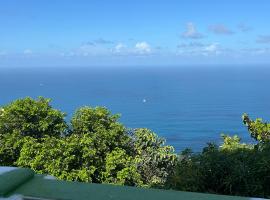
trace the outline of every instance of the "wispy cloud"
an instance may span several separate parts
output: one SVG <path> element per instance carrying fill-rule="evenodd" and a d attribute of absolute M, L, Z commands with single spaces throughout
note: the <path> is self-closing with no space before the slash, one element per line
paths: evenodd
<path fill-rule="evenodd" d="M 25 49 L 23 52 L 24 55 L 29 55 L 33 54 L 33 51 L 30 49 Z"/>
<path fill-rule="evenodd" d="M 224 25 L 222 24 L 216 24 L 214 25 L 209 26 L 209 31 L 213 32 L 214 34 L 223 35 L 230 35 L 235 33 Z"/>
<path fill-rule="evenodd" d="M 200 47 L 204 47 L 205 45 L 205 44 L 198 42 L 191 42 L 189 43 L 182 43 L 178 45 L 177 44 L 177 48 L 189 48 Z"/>
<path fill-rule="evenodd" d="M 95 46 L 96 44 L 94 42 L 90 41 L 83 43 L 83 45 Z"/>
<path fill-rule="evenodd" d="M 125 44 L 120 42 L 118 43 L 113 47 L 105 45 L 94 45 L 91 43 L 85 43 L 78 47 L 66 52 L 62 52 L 59 56 L 68 57 L 72 57 L 77 56 L 81 57 L 102 56 L 131 56 L 138 56 L 151 55 L 153 52 L 153 50 L 149 43 L 142 41 L 143 42 L 138 42 L 133 45 L 134 46 L 129 46 Z"/>
<path fill-rule="evenodd" d="M 252 30 L 252 27 L 249 26 L 243 23 L 241 23 L 236 27 L 242 32 L 248 32 Z"/>
<path fill-rule="evenodd" d="M 241 49 L 238 51 L 244 55 L 254 56 L 255 54 L 255 56 L 262 55 L 270 55 L 270 48 L 245 48 Z"/>
<path fill-rule="evenodd" d="M 222 53 L 223 51 L 223 50 L 219 44 L 220 43 L 210 43 L 206 44 L 202 43 L 194 43 L 190 42 L 192 43 L 184 43 L 177 46 L 179 50 L 178 53 L 178 55 L 198 56 L 205 56 L 218 55 Z"/>
<path fill-rule="evenodd" d="M 90 46 L 103 45 L 114 44 L 114 43 L 113 41 L 102 38 L 98 38 L 98 39 L 91 40 L 86 42 L 83 42 L 83 45 L 92 45 Z"/>
<path fill-rule="evenodd" d="M 7 54 L 7 52 L 5 51 L 0 51 L 0 56 L 6 56 Z"/>
<path fill-rule="evenodd" d="M 270 43 L 270 35 L 262 35 L 258 36 L 258 37 L 256 41 L 258 43 L 264 44 L 268 43 L 266 44 Z"/>
<path fill-rule="evenodd" d="M 186 24 L 186 30 L 181 34 L 182 38 L 193 39 L 198 39 L 203 38 L 203 34 L 199 33 L 197 30 L 195 25 L 191 22 L 190 22 Z"/>
<path fill-rule="evenodd" d="M 99 38 L 93 41 L 95 44 L 113 44 L 114 42 L 110 40 L 108 40 L 101 38 Z"/>
<path fill-rule="evenodd" d="M 110 51 L 110 49 L 102 45 L 94 45 L 94 44 L 90 42 L 85 42 L 87 43 L 84 43 L 80 46 L 71 50 L 70 50 L 66 52 L 62 52 L 60 55 L 64 57 L 68 57 L 81 56 L 85 57 L 92 56 L 97 56 L 102 55 L 104 56 L 109 55 Z"/>

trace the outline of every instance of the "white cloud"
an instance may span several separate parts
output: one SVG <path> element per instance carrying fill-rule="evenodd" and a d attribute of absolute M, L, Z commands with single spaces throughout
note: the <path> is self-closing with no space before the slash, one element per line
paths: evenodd
<path fill-rule="evenodd" d="M 200 43 L 191 43 L 187 44 L 183 44 L 178 46 L 179 52 L 178 50 L 178 55 L 195 56 L 209 56 L 218 55 L 222 54 L 225 50 L 220 47 L 219 43 L 212 43 L 208 44 Z"/>
<path fill-rule="evenodd" d="M 203 55 L 207 56 L 210 55 L 217 55 L 221 54 L 221 50 L 222 51 L 220 48 L 218 43 L 213 43 L 209 45 L 204 48 Z"/>
<path fill-rule="evenodd" d="M 137 44 L 136 42 L 135 48 L 135 52 L 139 53 L 140 54 L 147 54 L 151 53 L 151 49 L 150 45 L 146 42 L 138 42 Z"/>
<path fill-rule="evenodd" d="M 111 50 L 112 53 L 117 55 L 128 56 L 144 55 L 148 55 L 152 53 L 152 49 L 150 45 L 146 42 L 137 42 L 133 47 L 129 47 L 125 44 L 121 43 L 119 43 L 112 49 Z"/>
<path fill-rule="evenodd" d="M 126 50 L 127 46 L 126 45 L 122 43 L 118 43 L 114 48 L 114 52 L 119 53 L 120 53 Z"/>
<path fill-rule="evenodd" d="M 107 47 L 103 45 L 94 45 L 86 43 L 85 43 L 78 47 L 66 52 L 63 52 L 59 55 L 63 57 L 67 57 L 82 56 L 86 57 L 95 56 L 112 56 L 116 55 L 121 56 L 129 56 L 146 55 L 150 55 L 153 51 L 150 45 L 146 42 L 140 42 L 136 43 L 133 47 L 130 47 L 123 43 L 119 42 L 113 47 Z"/>
<path fill-rule="evenodd" d="M 182 33 L 182 37 L 184 38 L 191 39 L 199 39 L 203 37 L 203 35 L 201 33 L 197 32 L 197 30 L 195 26 L 192 22 L 188 22 L 190 23 L 187 23 L 186 27 L 186 31 Z"/>
<path fill-rule="evenodd" d="M 212 44 L 211 44 L 207 46 L 206 46 L 204 50 L 208 52 L 214 52 L 218 50 L 218 43 L 214 43 Z"/>
<path fill-rule="evenodd" d="M 26 49 L 23 51 L 23 54 L 28 55 L 34 54 L 33 53 L 31 49 Z"/>

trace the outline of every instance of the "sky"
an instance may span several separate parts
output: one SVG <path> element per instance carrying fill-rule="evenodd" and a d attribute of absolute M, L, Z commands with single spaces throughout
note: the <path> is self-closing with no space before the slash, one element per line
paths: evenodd
<path fill-rule="evenodd" d="M 270 0 L 264 0 L 138 0 L 134 1 L 120 0 L 78 0 L 74 1 L 64 0 L 46 0 L 42 1 L 30 0 L 9 0 L 0 2 L 0 67 L 19 66 L 103 66 L 170 65 L 225 65 L 238 64 L 243 65 L 270 64 L 270 28 L 269 24 L 270 14 Z"/>

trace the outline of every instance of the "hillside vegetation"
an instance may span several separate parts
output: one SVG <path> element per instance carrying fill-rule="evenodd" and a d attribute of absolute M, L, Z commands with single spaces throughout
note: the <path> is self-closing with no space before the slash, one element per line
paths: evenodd
<path fill-rule="evenodd" d="M 25 167 L 33 169 L 38 173 L 49 174 L 63 180 L 124 185 L 144 187 L 152 187 L 199 192 L 247 196 L 270 197 L 270 125 L 261 119 L 251 120 L 247 114 L 242 115 L 244 125 L 247 127 L 251 137 L 257 142 L 253 144 L 243 144 L 238 136 L 221 135 L 223 142 L 221 146 L 211 143 L 207 144 L 201 153 L 193 153 L 191 149 L 186 149 L 177 155 L 172 146 L 166 145 L 165 140 L 147 128 L 129 129 L 119 122 L 119 115 L 114 115 L 107 109 L 103 107 L 82 107 L 77 110 L 69 122 L 65 121 L 65 113 L 52 107 L 49 99 L 41 97 L 34 99 L 28 97 L 23 99 L 19 99 L 0 107 L 0 165 Z"/>

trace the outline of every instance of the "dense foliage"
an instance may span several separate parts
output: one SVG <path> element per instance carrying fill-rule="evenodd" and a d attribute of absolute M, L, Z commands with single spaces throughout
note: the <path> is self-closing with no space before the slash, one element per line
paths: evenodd
<path fill-rule="evenodd" d="M 10 165 L 33 168 L 37 173 L 50 174 L 60 179 L 66 180 L 127 185 L 138 186 L 155 186 L 162 187 L 166 182 L 168 176 L 173 173 L 176 156 L 172 147 L 165 145 L 165 141 L 149 130 L 143 129 L 130 130 L 125 127 L 118 121 L 119 115 L 112 115 L 105 107 L 83 107 L 78 109 L 73 116 L 69 128 L 64 120 L 64 114 L 57 110 L 52 108 L 50 104 L 50 100 L 41 97 L 36 100 L 29 98 L 21 99 L 13 102 L 1 108 L 0 119 L 0 165 Z"/>
<path fill-rule="evenodd" d="M 247 196 L 270 197 L 270 151 L 269 138 L 270 134 L 269 129 L 270 125 L 260 119 L 252 120 L 245 113 L 243 116 L 243 123 L 247 126 L 251 136 L 258 142 L 254 144 L 243 144 L 238 136 L 231 137 L 227 135 L 222 135 L 223 140 L 223 144 L 219 147 L 211 143 L 206 146 L 201 153 L 193 153 L 188 149 L 182 152 L 179 158 L 175 169 L 175 173 L 171 176 L 168 182 L 168 187 L 179 190 L 225 194 Z"/>
<path fill-rule="evenodd" d="M 40 138 L 46 135 L 53 136 L 60 136 L 65 131 L 67 127 L 64 118 L 65 114 L 55 109 L 50 106 L 50 99 L 46 99 L 40 96 L 37 101 L 28 97 L 26 98 L 17 100 L 8 105 L 4 106 L 0 109 L 0 134 L 10 134 L 16 132 L 24 136 L 30 136 L 36 138 Z"/>
<path fill-rule="evenodd" d="M 29 98 L 20 99 L 0 108 L 0 165 L 30 167 L 38 173 L 49 174 L 64 180 L 114 184 L 149 187 L 160 187 L 179 190 L 248 196 L 270 197 L 270 124 L 260 119 L 253 120 L 245 113 L 242 118 L 251 136 L 256 141 L 252 144 L 241 143 L 241 139 L 237 136 L 222 135 L 223 142 L 220 147 L 210 142 L 200 153 L 193 153 L 191 149 L 186 149 L 177 156 L 174 152 L 173 147 L 165 145 L 165 141 L 150 130 L 145 128 L 129 129 L 119 122 L 119 116 L 111 114 L 109 110 L 103 107 L 83 107 L 78 109 L 73 116 L 69 124 L 64 120 L 65 114 L 53 108 L 50 104 L 50 100 L 41 97 L 36 100 Z"/>

